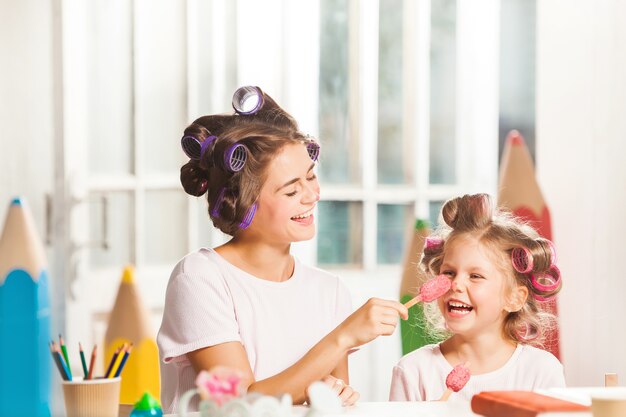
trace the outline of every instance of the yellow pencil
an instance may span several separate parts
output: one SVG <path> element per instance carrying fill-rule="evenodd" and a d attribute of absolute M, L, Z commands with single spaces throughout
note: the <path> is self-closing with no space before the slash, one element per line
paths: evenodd
<path fill-rule="evenodd" d="M 108 378 L 111 373 L 112 370 L 116 360 L 120 352 L 120 347 L 118 347 L 113 355 L 106 372 L 104 376 L 104 378 Z"/>
<path fill-rule="evenodd" d="M 119 367 L 124 358 L 125 353 L 128 348 L 128 344 L 124 343 L 116 359 L 117 359 L 112 369 L 110 374 L 106 377 L 111 378 L 115 377 L 116 371 Z"/>

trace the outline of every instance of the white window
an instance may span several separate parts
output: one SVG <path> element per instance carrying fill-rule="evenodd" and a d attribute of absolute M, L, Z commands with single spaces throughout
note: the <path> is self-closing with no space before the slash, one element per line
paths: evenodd
<path fill-rule="evenodd" d="M 116 1 L 63 3 L 62 53 L 64 125 L 63 148 L 68 158 L 58 180 L 70 194 L 65 214 L 71 218 L 65 265 L 56 269 L 71 289 L 67 301 L 67 343 L 101 343 L 107 316 L 113 302 L 123 265 L 134 264 L 144 299 L 154 314 L 154 332 L 159 322 L 169 272 L 180 257 L 200 246 L 214 246 L 226 238 L 210 226 L 204 198 L 192 198 L 183 193 L 177 175 L 184 158 L 178 141 L 185 126 L 199 115 L 229 111 L 230 98 L 237 85 L 260 85 L 300 122 L 301 129 L 318 137 L 322 144 L 320 171 L 323 200 L 318 207 L 319 233 L 313 241 L 296 244 L 293 251 L 304 261 L 338 271 L 353 292 L 355 307 L 368 296 L 396 298 L 404 243 L 415 217 L 435 220 L 441 201 L 459 194 L 479 191 L 494 192 L 497 180 L 498 76 L 498 2 L 494 0 L 463 2 L 452 0 L 382 0 L 378 1 L 322 0 L 309 2 L 240 0 L 181 1 Z M 399 338 L 385 338 L 365 347 L 353 357 L 353 379 L 366 400 L 385 400 L 391 369 L 399 355 Z"/>

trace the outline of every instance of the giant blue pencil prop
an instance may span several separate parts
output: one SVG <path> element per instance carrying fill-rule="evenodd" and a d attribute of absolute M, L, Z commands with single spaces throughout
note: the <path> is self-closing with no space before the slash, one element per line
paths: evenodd
<path fill-rule="evenodd" d="M 48 276 L 44 250 L 36 231 L 34 223 L 27 207 L 21 199 L 17 198 L 11 202 L 0 241 L 0 361 L 0 416 L 20 416 L 49 417 L 50 381 L 51 357 L 48 346 L 50 339 L 50 308 L 48 294 Z"/>

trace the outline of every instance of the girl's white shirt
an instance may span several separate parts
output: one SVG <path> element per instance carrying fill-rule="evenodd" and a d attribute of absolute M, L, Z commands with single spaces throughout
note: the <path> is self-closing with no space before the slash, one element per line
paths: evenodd
<path fill-rule="evenodd" d="M 565 387 L 563 367 L 556 357 L 549 352 L 527 345 L 518 344 L 510 359 L 501 368 L 488 373 L 477 375 L 472 375 L 463 389 L 451 395 L 449 401 L 470 401 L 472 396 L 482 391 L 519 390 L 532 390 Z M 445 358 L 441 352 L 439 344 L 427 345 L 404 356 L 393 369 L 390 397 L 390 401 L 424 401 L 439 400 L 446 388 L 445 380 L 448 374 L 452 371 L 453 367 Z"/>
<path fill-rule="evenodd" d="M 304 265 L 296 259 L 292 278 L 282 282 L 274 282 L 258 278 L 232 265 L 212 249 L 203 248 L 184 257 L 174 268 L 167 287 L 163 319 L 157 338 L 161 362 L 161 400 L 164 413 L 176 412 L 177 402 L 184 392 L 193 388 L 196 374 L 185 353 L 231 341 L 242 342 L 256 380 L 260 380 L 276 375 L 295 363 L 313 346 L 345 319 L 351 312 L 350 294 L 338 277 L 320 269 Z"/>

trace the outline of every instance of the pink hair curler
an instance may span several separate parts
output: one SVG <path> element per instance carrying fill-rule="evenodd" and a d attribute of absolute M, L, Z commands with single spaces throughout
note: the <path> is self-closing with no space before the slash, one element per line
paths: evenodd
<path fill-rule="evenodd" d="M 548 240 L 547 242 L 548 242 L 551 252 L 551 264 L 552 266 L 556 265 L 557 261 L 557 254 L 556 249 L 552 241 Z"/>
<path fill-rule="evenodd" d="M 538 290 L 544 292 L 549 292 L 553 291 L 557 289 L 560 283 L 561 275 L 560 271 L 556 265 L 552 265 L 546 273 L 536 275 L 531 273 L 531 277 L 532 285 Z M 547 281 L 552 283 L 545 283 L 539 281 Z"/>
<path fill-rule="evenodd" d="M 512 250 L 511 254 L 511 258 L 514 269 L 518 272 L 524 274 L 532 271 L 534 264 L 533 257 L 530 251 L 525 247 L 517 247 Z"/>
<path fill-rule="evenodd" d="M 539 336 L 539 332 L 535 329 L 533 328 L 526 322 L 523 323 L 523 328 L 520 328 L 517 333 L 518 337 L 523 340 L 529 342 L 534 340 L 538 338 Z"/>
<path fill-rule="evenodd" d="M 552 300 L 553 298 L 553 296 L 548 297 L 544 297 L 536 294 L 534 294 L 532 295 L 535 300 L 539 302 L 547 302 Z"/>
<path fill-rule="evenodd" d="M 443 245 L 443 239 L 439 237 L 433 237 L 429 236 L 425 238 L 424 248 L 425 250 L 429 250 L 437 248 Z"/>

